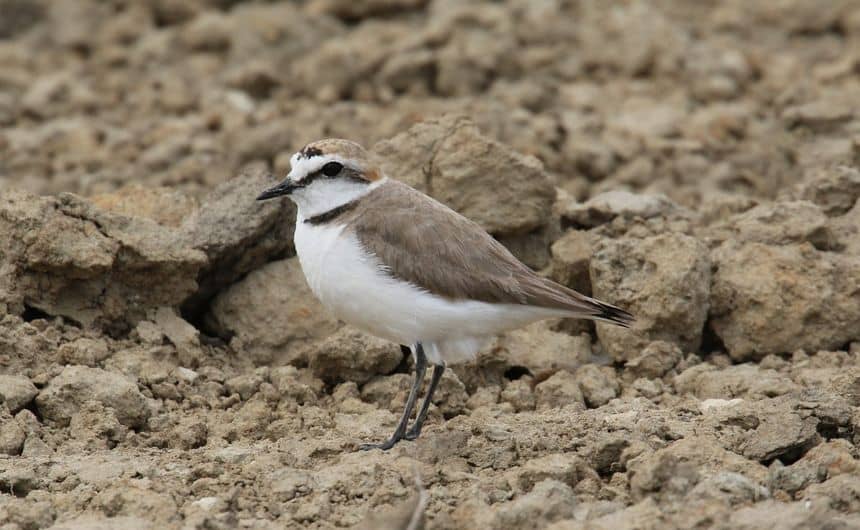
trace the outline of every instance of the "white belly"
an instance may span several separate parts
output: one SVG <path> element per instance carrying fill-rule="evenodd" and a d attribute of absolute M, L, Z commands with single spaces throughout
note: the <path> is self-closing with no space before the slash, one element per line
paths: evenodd
<path fill-rule="evenodd" d="M 415 286 L 390 276 L 376 257 L 363 250 L 355 236 L 344 232 L 343 226 L 316 226 L 303 223 L 300 217 L 295 232 L 296 250 L 309 286 L 325 307 L 340 319 L 366 332 L 407 346 L 421 341 L 430 362 L 450 363 L 472 359 L 487 337 L 545 318 L 560 316 L 557 311 L 526 306 L 468 301 L 454 301 L 431 294 Z"/>

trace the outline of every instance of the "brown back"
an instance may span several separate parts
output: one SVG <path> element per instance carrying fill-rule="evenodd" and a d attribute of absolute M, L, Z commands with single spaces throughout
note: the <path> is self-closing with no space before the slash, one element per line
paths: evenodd
<path fill-rule="evenodd" d="M 400 182 L 388 181 L 358 201 L 356 206 L 339 217 L 357 236 L 364 246 L 378 257 L 394 276 L 440 296 L 455 300 L 469 299 L 493 303 L 523 304 L 568 311 L 585 316 L 597 316 L 604 310 L 588 297 L 541 277 L 519 261 L 502 245 L 485 232 L 478 224 L 453 211 L 446 206 Z"/>

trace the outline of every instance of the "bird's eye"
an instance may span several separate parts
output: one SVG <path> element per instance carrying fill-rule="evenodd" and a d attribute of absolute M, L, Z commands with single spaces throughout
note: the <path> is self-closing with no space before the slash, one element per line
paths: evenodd
<path fill-rule="evenodd" d="M 329 162 L 323 166 L 321 170 L 323 174 L 329 177 L 333 177 L 339 174 L 343 168 L 342 164 L 338 162 Z"/>

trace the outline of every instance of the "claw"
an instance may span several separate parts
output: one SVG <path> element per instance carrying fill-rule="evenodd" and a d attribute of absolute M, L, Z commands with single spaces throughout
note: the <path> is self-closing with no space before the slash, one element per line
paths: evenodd
<path fill-rule="evenodd" d="M 360 444 L 358 448 L 360 451 L 364 451 L 376 449 L 380 449 L 386 451 L 392 448 L 400 439 L 390 438 L 384 442 L 378 443 L 364 443 Z"/>
<path fill-rule="evenodd" d="M 420 436 L 421 432 L 421 428 L 415 429 L 413 425 L 413 428 L 408 431 L 408 432 L 404 434 L 403 439 L 405 440 L 412 441 L 416 439 Z"/>

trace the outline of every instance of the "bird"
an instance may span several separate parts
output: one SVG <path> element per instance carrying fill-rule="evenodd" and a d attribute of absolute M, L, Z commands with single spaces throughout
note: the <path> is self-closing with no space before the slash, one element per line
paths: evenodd
<path fill-rule="evenodd" d="M 389 178 L 367 150 L 357 143 L 346 139 L 328 138 L 309 143 L 290 157 L 290 171 L 283 181 L 259 193 L 258 201 L 288 196 L 296 204 L 294 246 L 308 285 L 323 306 L 337 318 L 365 332 L 400 345 L 403 355 L 413 355 L 416 375 L 394 433 L 382 443 L 362 443 L 359 448 L 388 450 L 402 440 L 414 440 L 420 435 L 434 393 L 447 365 L 474 359 L 482 346 L 493 336 L 543 319 L 568 317 L 596 320 L 630 328 L 635 318 L 625 310 L 574 291 L 534 272 L 475 222 L 395 178 Z M 409 421 L 417 401 L 428 363 L 434 366 L 423 402 L 410 429 Z"/>

